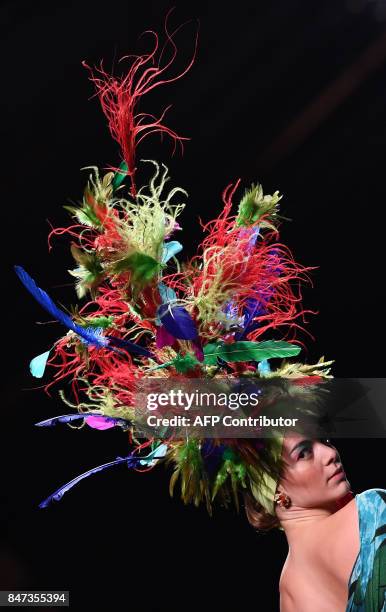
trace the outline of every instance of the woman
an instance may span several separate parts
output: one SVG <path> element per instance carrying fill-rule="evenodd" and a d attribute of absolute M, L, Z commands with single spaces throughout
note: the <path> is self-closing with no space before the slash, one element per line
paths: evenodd
<path fill-rule="evenodd" d="M 283 465 L 282 476 L 277 485 L 275 516 L 270 515 L 255 503 L 249 495 L 246 499 L 246 509 L 249 520 L 256 527 L 264 530 L 276 526 L 284 530 L 290 548 L 282 572 L 279 586 L 281 612 L 295 612 L 386 611 L 386 490 L 372 489 L 353 497 L 337 449 L 326 439 L 310 439 L 299 433 L 292 433 L 284 438 L 282 453 Z"/>

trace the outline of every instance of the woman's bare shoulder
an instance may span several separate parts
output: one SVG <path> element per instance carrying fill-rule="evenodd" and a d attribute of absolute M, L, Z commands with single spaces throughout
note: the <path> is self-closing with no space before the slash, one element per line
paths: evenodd
<path fill-rule="evenodd" d="M 359 540 L 358 515 L 354 497 L 342 508 L 326 519 L 320 522 L 317 529 L 312 530 L 304 542 L 304 547 L 300 555 L 293 559 L 288 555 L 283 567 L 279 584 L 281 612 L 300 612 L 300 606 L 309 605 L 306 609 L 325 610 L 320 601 L 321 593 L 325 604 L 331 605 L 334 610 L 335 601 L 344 600 L 350 574 L 359 550 Z"/>
<path fill-rule="evenodd" d="M 295 596 L 298 590 L 298 581 L 299 573 L 293 563 L 290 559 L 290 553 L 289 553 L 283 566 L 279 582 L 280 604 L 280 612 L 292 612 L 292 610 L 296 610 L 296 598 Z"/>
<path fill-rule="evenodd" d="M 288 556 L 282 570 L 279 583 L 280 603 L 280 612 L 297 612 L 296 607 L 296 602 L 293 596 L 294 588 L 294 584 L 291 578 L 291 567 Z M 295 591 L 296 593 L 296 586 Z"/>
<path fill-rule="evenodd" d="M 314 612 L 330 612 L 334 610 L 340 609 L 340 601 L 336 594 L 335 589 L 331 589 L 330 583 L 326 584 L 326 580 L 318 573 L 317 568 L 303 567 L 302 570 L 294 565 L 289 564 L 282 574 L 279 587 L 280 595 L 280 612 L 309 612 L 311 609 Z"/>
<path fill-rule="evenodd" d="M 297 608 L 296 607 L 296 603 L 288 592 L 284 590 L 280 590 L 280 612 L 298 612 Z"/>
<path fill-rule="evenodd" d="M 308 540 L 308 552 L 311 559 L 315 559 L 315 565 L 323 572 L 332 576 L 342 583 L 347 583 L 353 566 L 359 551 L 360 543 L 358 510 L 354 497 L 344 506 L 321 523 L 317 530 L 316 528 Z"/>

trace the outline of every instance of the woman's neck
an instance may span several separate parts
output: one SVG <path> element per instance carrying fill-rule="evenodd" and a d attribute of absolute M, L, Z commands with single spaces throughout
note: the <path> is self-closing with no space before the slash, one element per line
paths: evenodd
<path fill-rule="evenodd" d="M 287 509 L 277 509 L 277 514 L 286 536 L 290 552 L 294 553 L 304 549 L 305 545 L 310 543 L 311 535 L 317 530 L 323 529 L 330 524 L 329 518 L 335 514 L 349 502 L 354 497 L 350 491 L 346 496 L 337 502 L 336 501 L 322 508 L 305 508 L 293 506 Z"/>
<path fill-rule="evenodd" d="M 334 512 L 329 509 L 307 509 L 294 507 L 291 510 L 286 517 L 280 519 L 281 524 L 286 536 L 290 552 L 294 553 L 304 548 L 305 544 L 309 543 L 310 539 L 310 534 L 323 525 Z"/>

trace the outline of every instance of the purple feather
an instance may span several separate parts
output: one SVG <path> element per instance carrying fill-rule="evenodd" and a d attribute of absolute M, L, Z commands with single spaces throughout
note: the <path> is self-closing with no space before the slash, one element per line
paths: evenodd
<path fill-rule="evenodd" d="M 246 335 L 258 327 L 260 323 L 258 322 L 253 322 L 254 318 L 264 313 L 261 303 L 256 299 L 252 298 L 248 298 L 247 303 L 243 310 L 244 322 L 244 329 L 240 331 L 235 334 L 235 340 L 238 341 L 244 339 Z"/>
<path fill-rule="evenodd" d="M 201 362 L 204 361 L 204 354 L 202 346 L 201 339 L 198 337 L 192 341 L 193 349 L 197 360 Z"/>
<path fill-rule="evenodd" d="M 176 339 L 173 335 L 169 333 L 163 325 L 162 325 L 158 327 L 157 326 L 156 339 L 156 344 L 157 348 L 161 349 L 166 346 L 172 346 L 176 340 Z"/>
<path fill-rule="evenodd" d="M 126 420 L 122 418 L 106 416 L 98 413 L 91 413 L 75 414 L 69 414 L 58 416 L 44 420 L 34 424 L 37 426 L 45 427 L 50 426 L 54 426 L 60 423 L 68 423 L 80 419 L 87 419 L 87 417 L 96 417 L 103 418 L 106 422 L 111 423 L 118 426 L 125 427 L 129 427 L 130 421 Z"/>
<path fill-rule="evenodd" d="M 136 353 L 147 357 L 155 359 L 155 357 L 153 353 L 147 349 L 127 340 L 108 335 L 104 336 L 109 340 L 109 343 L 115 346 L 125 349 L 129 352 Z M 111 350 L 114 350 L 111 346 Z"/>
<path fill-rule="evenodd" d="M 119 457 L 114 461 L 109 462 L 93 468 L 78 476 L 69 482 L 58 489 L 52 494 L 39 504 L 39 508 L 44 508 L 48 506 L 52 501 L 60 501 L 64 494 L 73 487 L 79 482 L 83 479 L 93 474 L 103 470 L 110 467 L 123 463 L 127 463 L 128 467 L 135 467 L 139 465 L 140 457 L 134 457 L 132 454 L 127 457 L 123 458 Z"/>
<path fill-rule="evenodd" d="M 247 304 L 243 311 L 243 315 L 245 315 L 243 331 L 237 333 L 235 336 L 236 341 L 244 339 L 246 335 L 258 328 L 260 325 L 260 321 L 253 320 L 267 313 L 267 309 L 263 306 L 263 300 L 260 301 L 253 298 L 247 299 Z M 276 248 L 272 248 L 269 254 L 275 258 L 275 265 L 270 266 L 270 269 L 279 277 L 282 270 L 282 266 L 279 255 Z M 264 302 L 267 306 L 275 291 L 271 288 L 264 293 Z"/>
<path fill-rule="evenodd" d="M 157 314 L 162 324 L 170 334 L 176 338 L 186 340 L 194 340 L 198 335 L 195 323 L 191 316 L 185 308 L 180 306 L 173 306 L 170 304 L 161 304 L 158 309 Z"/>
<path fill-rule="evenodd" d="M 45 508 L 53 501 L 60 501 L 64 494 L 83 479 L 95 473 L 110 467 L 124 463 L 126 463 L 128 468 L 135 468 L 145 464 L 146 465 L 154 465 L 154 462 L 160 461 L 165 455 L 164 445 L 160 445 L 146 456 L 146 457 L 135 455 L 135 451 L 128 456 L 123 458 L 118 456 L 116 460 L 101 465 L 91 469 L 78 476 L 58 489 L 52 494 L 39 504 L 39 508 Z"/>
<path fill-rule="evenodd" d="M 81 337 L 86 343 L 91 344 L 100 348 L 106 348 L 118 352 L 115 348 L 109 347 L 109 343 L 125 349 L 129 352 L 137 353 L 149 357 L 153 356 L 151 352 L 131 342 L 109 336 L 103 336 L 102 331 L 89 328 L 84 328 L 74 323 L 71 317 L 59 308 L 56 305 L 47 293 L 36 285 L 35 281 L 29 275 L 21 266 L 14 266 L 16 273 L 23 284 L 41 306 L 58 321 Z"/>

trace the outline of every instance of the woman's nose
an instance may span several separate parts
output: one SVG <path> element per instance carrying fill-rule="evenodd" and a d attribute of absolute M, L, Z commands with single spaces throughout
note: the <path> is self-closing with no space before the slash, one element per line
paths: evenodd
<path fill-rule="evenodd" d="M 323 448 L 322 451 L 324 454 L 326 462 L 327 465 L 331 463 L 339 463 L 341 462 L 339 453 L 337 449 L 334 446 L 330 445 L 327 446 L 322 444 Z"/>

